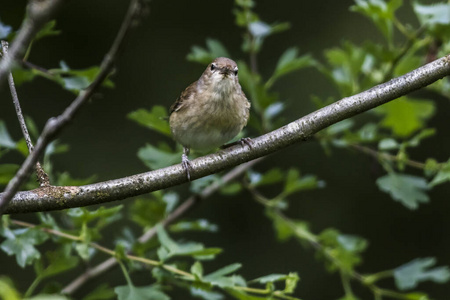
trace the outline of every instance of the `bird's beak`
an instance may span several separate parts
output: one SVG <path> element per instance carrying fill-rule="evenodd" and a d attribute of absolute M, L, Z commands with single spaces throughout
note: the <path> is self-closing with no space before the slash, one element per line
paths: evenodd
<path fill-rule="evenodd" d="M 228 77 L 229 74 L 231 74 L 232 70 L 228 68 L 225 67 L 220 70 L 220 74 L 224 75 L 224 77 Z"/>

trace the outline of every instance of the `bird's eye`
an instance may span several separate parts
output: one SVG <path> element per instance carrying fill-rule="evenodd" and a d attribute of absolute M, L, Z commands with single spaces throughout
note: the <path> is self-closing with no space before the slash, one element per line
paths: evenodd
<path fill-rule="evenodd" d="M 238 69 L 235 69 L 234 71 L 234 75 L 237 76 L 238 74 Z"/>
<path fill-rule="evenodd" d="M 211 64 L 211 68 L 210 66 L 211 71 L 214 71 L 216 67 L 214 64 Z"/>

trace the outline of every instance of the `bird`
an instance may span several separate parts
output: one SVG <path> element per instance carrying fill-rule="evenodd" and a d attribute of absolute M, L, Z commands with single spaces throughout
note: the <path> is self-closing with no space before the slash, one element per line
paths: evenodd
<path fill-rule="evenodd" d="M 203 151 L 208 151 L 220 147 L 238 135 L 246 125 L 250 114 L 250 103 L 239 84 L 238 73 L 238 66 L 234 60 L 224 57 L 218 57 L 209 64 L 198 80 L 189 85 L 181 94 L 170 108 L 169 113 L 169 123 L 173 139 L 183 146 L 182 165 L 185 171 L 189 182 L 191 165 L 188 157 L 191 149 Z M 245 138 L 239 142 L 251 145 L 251 139 Z"/>

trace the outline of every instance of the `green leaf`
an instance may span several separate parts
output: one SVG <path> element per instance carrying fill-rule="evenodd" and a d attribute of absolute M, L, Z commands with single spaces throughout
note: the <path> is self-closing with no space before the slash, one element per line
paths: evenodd
<path fill-rule="evenodd" d="M 224 299 L 224 296 L 221 294 L 217 292 L 204 290 L 190 286 L 190 292 L 192 296 L 206 300 L 220 300 Z"/>
<path fill-rule="evenodd" d="M 361 127 L 362 128 L 358 131 L 358 135 L 359 141 L 364 142 L 372 142 L 376 140 L 378 136 L 378 128 L 377 124 L 371 123 L 366 123 L 365 125 Z"/>
<path fill-rule="evenodd" d="M 18 170 L 20 166 L 15 164 L 1 164 L 0 167 L 0 185 L 6 185 L 14 176 Z"/>
<path fill-rule="evenodd" d="M 150 228 L 154 226 L 159 222 L 163 220 L 166 216 L 166 203 L 163 201 L 161 196 L 156 195 L 152 194 L 151 199 L 145 198 L 139 198 L 135 200 L 130 208 L 130 213 L 132 221 L 136 223 L 145 228 Z"/>
<path fill-rule="evenodd" d="M 26 69 L 19 66 L 18 67 L 13 69 L 12 72 L 14 80 L 15 85 L 18 86 L 22 85 L 23 83 L 32 81 L 35 77 L 39 75 L 40 73 L 34 69 Z"/>
<path fill-rule="evenodd" d="M 217 232 L 218 230 L 218 226 L 209 222 L 208 220 L 204 219 L 198 219 L 200 220 L 192 221 L 181 221 L 170 226 L 170 231 L 176 232 L 193 231 L 200 231 Z"/>
<path fill-rule="evenodd" d="M 69 147 L 67 144 L 60 144 L 58 140 L 54 140 L 56 141 L 52 141 L 47 147 L 45 151 L 45 159 L 47 159 L 51 156 L 55 154 L 57 154 L 64 153 L 68 151 Z"/>
<path fill-rule="evenodd" d="M 136 287 L 132 284 L 125 286 L 117 286 L 114 290 L 118 297 L 118 300 L 169 300 L 171 299 L 158 288 L 154 286 Z"/>
<path fill-rule="evenodd" d="M 283 172 L 278 168 L 273 168 L 275 169 L 271 169 L 263 174 L 252 171 L 249 171 L 248 174 L 251 186 L 255 187 L 260 186 L 272 184 L 280 182 L 283 180 Z"/>
<path fill-rule="evenodd" d="M 80 242 L 75 244 L 75 249 L 80 257 L 85 261 L 88 261 L 93 253 L 89 250 L 91 250 L 90 246 L 86 243 L 85 243 Z"/>
<path fill-rule="evenodd" d="M 354 121 L 350 119 L 346 119 L 346 120 L 341 121 L 330 126 L 326 129 L 326 133 L 332 136 L 345 132 L 349 130 L 353 127 L 354 123 Z"/>
<path fill-rule="evenodd" d="M 284 274 L 275 274 L 267 275 L 250 281 L 253 282 L 257 282 L 261 284 L 273 283 L 279 281 L 285 281 L 285 288 L 284 292 L 287 293 L 293 293 L 296 287 L 299 280 L 298 274 L 296 273 L 289 273 L 288 275 Z"/>
<path fill-rule="evenodd" d="M 413 4 L 414 11 L 416 14 L 422 26 L 429 30 L 431 34 L 437 39 L 448 40 L 448 33 L 450 29 L 450 15 L 448 7 L 448 3 L 440 2 L 442 3 L 436 3 L 429 5 L 423 5 L 416 1 Z"/>
<path fill-rule="evenodd" d="M 205 277 L 204 276 L 203 281 L 210 283 L 213 286 L 217 286 L 223 288 L 231 288 L 237 286 L 246 286 L 246 282 L 245 281 L 241 276 L 237 275 L 233 275 L 231 276 L 219 276 L 212 278 Z"/>
<path fill-rule="evenodd" d="M 192 46 L 191 51 L 187 56 L 187 60 L 196 62 L 207 65 L 212 62 L 215 58 L 220 57 L 230 57 L 228 52 L 221 42 L 215 39 L 207 39 L 206 42 L 207 49 L 197 46 Z"/>
<path fill-rule="evenodd" d="M 282 218 L 279 214 L 274 213 L 273 210 L 268 210 L 266 211 L 267 215 L 272 219 L 274 228 L 277 234 L 278 239 L 281 241 L 286 241 L 291 237 L 294 235 L 294 230 L 286 220 Z"/>
<path fill-rule="evenodd" d="M 238 6 L 243 7 L 241 8 L 246 8 L 250 9 L 254 7 L 255 6 L 255 2 L 252 0 L 235 0 L 235 4 Z"/>
<path fill-rule="evenodd" d="M 248 28 L 251 35 L 256 38 L 263 38 L 267 36 L 271 33 L 271 25 L 270 27 L 267 23 L 260 21 L 254 21 L 249 24 Z"/>
<path fill-rule="evenodd" d="M 430 281 L 443 284 L 450 280 L 450 271 L 448 266 L 438 267 L 431 269 L 430 268 L 436 264 L 436 259 L 432 257 L 426 258 L 418 258 L 410 262 L 399 267 L 394 270 L 394 276 L 397 288 L 401 290 L 406 290 L 414 288 L 418 285 L 419 282 Z"/>
<path fill-rule="evenodd" d="M 390 194 L 393 199 L 402 203 L 406 207 L 410 209 L 416 209 L 420 203 L 427 203 L 429 199 L 428 195 L 424 191 L 429 189 L 427 182 L 424 178 L 415 176 L 391 173 L 382 177 L 378 178 L 376 182 L 380 190 Z"/>
<path fill-rule="evenodd" d="M 204 248 L 203 244 L 190 242 L 186 243 L 177 243 L 169 237 L 167 233 L 161 225 L 157 225 L 157 233 L 161 246 L 157 252 L 159 259 L 163 261 L 171 257 L 176 256 L 191 256 L 197 259 L 208 259 L 222 252 L 222 249 L 218 248 Z"/>
<path fill-rule="evenodd" d="M 48 73 L 52 75 L 37 73 L 61 85 L 64 89 L 68 90 L 77 94 L 82 90 L 88 87 L 95 79 L 100 71 L 100 67 L 94 66 L 89 68 L 77 70 L 71 69 L 64 61 L 60 61 L 60 69 L 50 69 Z M 109 79 L 107 78 L 103 81 L 102 86 L 110 88 L 114 88 L 114 83 Z"/>
<path fill-rule="evenodd" d="M 242 184 L 237 182 L 233 182 L 226 184 L 220 188 L 220 193 L 223 195 L 233 196 L 237 194 L 243 190 Z"/>
<path fill-rule="evenodd" d="M 265 284 L 269 282 L 274 282 L 284 280 L 288 276 L 284 274 L 272 274 L 264 276 L 251 280 L 253 282 L 257 282 L 261 284 Z"/>
<path fill-rule="evenodd" d="M 209 274 L 204 277 L 205 280 L 211 280 L 219 278 L 227 275 L 233 273 L 242 267 L 243 266 L 239 263 L 235 263 L 224 267 Z"/>
<path fill-rule="evenodd" d="M 116 298 L 116 295 L 112 289 L 106 284 L 101 284 L 100 286 L 96 287 L 94 291 L 91 292 L 83 298 L 81 299 L 84 300 L 106 300 Z"/>
<path fill-rule="evenodd" d="M 160 147 L 156 147 L 148 143 L 145 147 L 139 149 L 138 156 L 144 163 L 147 166 L 151 169 L 157 169 L 169 166 L 181 162 L 181 154 L 177 152 L 177 153 L 172 152 L 168 146 L 164 144 L 160 144 Z"/>
<path fill-rule="evenodd" d="M 267 88 L 266 89 L 262 83 L 262 80 L 260 75 L 251 71 L 248 65 L 243 61 L 238 61 L 239 71 L 239 79 L 240 83 L 252 102 L 252 107 L 258 112 L 264 113 L 265 109 L 276 102 L 278 98 L 277 94 L 269 92 Z M 256 118 L 250 118 L 250 122 L 251 121 Z"/>
<path fill-rule="evenodd" d="M 285 104 L 281 102 L 276 102 L 274 103 L 269 105 L 264 111 L 264 117 L 265 119 L 270 121 L 271 120 L 278 116 L 284 109 L 285 108 Z"/>
<path fill-rule="evenodd" d="M 356 253 L 364 251 L 367 246 L 367 241 L 358 236 L 345 234 L 342 234 L 338 235 L 337 240 L 339 243 L 345 250 Z"/>
<path fill-rule="evenodd" d="M 201 279 L 203 275 L 203 269 L 202 264 L 198 261 L 197 261 L 192 265 L 190 270 L 192 274 L 196 276 L 196 278 L 197 278 Z"/>
<path fill-rule="evenodd" d="M 290 169 L 288 172 L 283 192 L 285 196 L 300 191 L 313 189 L 325 186 L 324 185 L 324 182 L 318 180 L 316 176 L 310 175 L 300 176 L 300 172 L 296 169 Z"/>
<path fill-rule="evenodd" d="M 35 40 L 39 40 L 40 39 L 49 36 L 53 36 L 58 35 L 62 32 L 59 30 L 55 30 L 56 24 L 56 20 L 54 20 L 47 22 L 39 31 L 35 36 Z"/>
<path fill-rule="evenodd" d="M 284 292 L 287 293 L 292 293 L 294 292 L 298 282 L 300 279 L 297 273 L 293 272 L 289 273 L 285 280 L 285 287 Z"/>
<path fill-rule="evenodd" d="M 0 147 L 4 147 L 10 149 L 15 149 L 16 147 L 16 142 L 13 141 L 8 132 L 5 124 L 3 120 L 0 120 Z"/>
<path fill-rule="evenodd" d="M 383 116 L 381 123 L 382 126 L 391 129 L 396 136 L 402 137 L 406 137 L 413 133 L 424 126 L 426 121 L 434 114 L 435 106 L 433 102 L 424 100 L 410 99 L 406 97 L 401 97 L 401 98 L 381 106 L 376 109 L 375 112 Z"/>
<path fill-rule="evenodd" d="M 338 230 L 332 228 L 324 230 L 319 236 L 319 239 L 322 243 L 324 247 L 323 250 L 332 255 L 336 260 L 331 261 L 322 253 L 318 253 L 319 257 L 323 257 L 330 271 L 334 271 L 339 268 L 347 271 L 351 271 L 357 265 L 361 263 L 362 259 L 360 254 L 366 249 L 368 244 L 366 240 L 358 236 L 341 234 Z"/>
<path fill-rule="evenodd" d="M 444 164 L 443 164 L 439 171 L 433 179 L 429 184 L 430 187 L 434 187 L 435 186 L 443 183 L 447 181 L 450 181 L 450 159 Z"/>
<path fill-rule="evenodd" d="M 6 300 L 21 300 L 22 298 L 19 293 L 15 288 L 12 281 L 7 277 L 2 275 L 1 277 L 0 275 L 0 298 Z"/>
<path fill-rule="evenodd" d="M 171 132 L 168 121 L 168 113 L 166 108 L 162 106 L 154 105 L 150 111 L 143 109 L 139 109 L 135 111 L 128 114 L 127 117 L 132 120 L 136 121 L 139 124 L 143 126 L 151 129 L 163 134 L 167 136 L 171 136 Z"/>
<path fill-rule="evenodd" d="M 378 0 L 355 0 L 356 4 L 351 6 L 351 10 L 362 14 L 372 20 L 390 44 L 392 42 L 393 36 L 393 23 L 395 16 L 395 12 L 402 4 L 402 0 L 392 0 L 388 1 Z"/>
<path fill-rule="evenodd" d="M 449 8 L 447 3 L 436 3 L 429 5 L 423 5 L 418 2 L 413 2 L 413 6 L 414 10 L 418 17 L 422 25 L 437 24 L 450 24 L 450 17 Z"/>
<path fill-rule="evenodd" d="M 181 244 L 181 246 L 179 249 L 178 253 L 176 253 L 176 255 L 180 255 L 191 256 L 198 258 L 196 259 L 200 259 L 204 258 L 207 259 L 211 256 L 215 256 L 216 254 L 220 254 L 223 250 L 220 248 L 204 248 L 202 244 L 196 243 L 184 243 L 186 244 Z"/>
<path fill-rule="evenodd" d="M 48 259 L 49 263 L 47 267 L 38 272 L 37 273 L 41 279 L 42 279 L 56 275 L 71 269 L 78 265 L 79 260 L 76 256 L 72 256 L 68 253 L 64 252 L 64 248 L 62 251 L 48 252 L 46 255 Z"/>
<path fill-rule="evenodd" d="M 403 295 L 407 298 L 404 299 L 411 300 L 431 300 L 427 294 L 416 292 L 412 293 L 405 294 Z"/>
<path fill-rule="evenodd" d="M 380 142 L 378 144 L 378 149 L 383 151 L 386 150 L 390 150 L 397 149 L 401 146 L 400 145 L 395 139 L 391 138 L 387 138 L 380 140 Z"/>
<path fill-rule="evenodd" d="M 179 248 L 176 242 L 169 237 L 169 236 L 162 225 L 157 225 L 156 230 L 157 228 L 157 232 L 158 238 L 162 246 L 163 246 L 170 252 L 177 252 Z"/>
<path fill-rule="evenodd" d="M 166 214 L 172 212 L 178 203 L 180 199 L 178 194 L 174 192 L 166 192 L 162 194 L 162 199 L 166 205 Z"/>
<path fill-rule="evenodd" d="M 270 87 L 277 79 L 285 75 L 303 68 L 308 67 L 314 66 L 316 63 L 312 56 L 308 54 L 298 57 L 298 49 L 294 47 L 287 49 L 280 57 L 278 61 L 277 65 L 271 77 L 267 82 L 266 87 Z"/>
<path fill-rule="evenodd" d="M 399 77 L 403 75 L 412 71 L 413 70 L 418 68 L 424 64 L 424 61 L 422 56 L 414 54 L 414 51 L 410 50 L 409 51 L 405 56 L 403 56 L 395 67 L 392 73 L 394 77 Z"/>
<path fill-rule="evenodd" d="M 325 54 L 330 67 L 326 67 L 319 65 L 318 69 L 323 73 L 336 85 L 340 92 L 341 96 L 348 96 L 359 92 L 363 89 L 371 87 L 380 82 L 376 75 L 379 72 L 373 66 L 376 60 L 374 56 L 364 48 L 357 46 L 350 42 L 346 41 L 342 43 L 341 48 L 326 49 Z"/>
<path fill-rule="evenodd" d="M 290 28 L 290 24 L 286 22 L 282 23 L 277 23 L 270 25 L 260 20 L 258 16 L 254 13 L 245 9 L 241 11 L 235 10 L 236 17 L 236 21 L 238 25 L 246 28 L 249 34 L 244 35 L 242 47 L 242 51 L 249 53 L 257 53 L 260 51 L 264 41 L 267 36 L 284 31 Z"/>
<path fill-rule="evenodd" d="M 120 212 L 124 205 L 118 205 L 108 208 L 102 206 L 95 210 L 90 210 L 86 208 L 82 207 L 74 208 L 68 210 L 67 215 L 71 217 L 72 221 L 79 225 L 84 223 L 88 223 L 94 221 L 98 221 L 97 227 L 101 227 L 112 222 L 117 220 L 121 217 Z"/>
<path fill-rule="evenodd" d="M 41 255 L 40 253 L 34 246 L 41 244 L 48 238 L 48 234 L 45 233 L 37 228 L 30 228 L 11 230 L 8 228 L 3 228 L 3 236 L 7 239 L 0 244 L 0 248 L 9 255 L 15 255 L 18 265 L 23 268 L 27 265 L 32 264 L 36 259 L 40 259 Z"/>
<path fill-rule="evenodd" d="M 63 80 L 65 89 L 72 91 L 79 91 L 84 89 L 88 87 L 90 83 L 90 82 L 87 77 L 79 76 L 73 76 L 71 77 L 65 77 L 61 80 Z"/>
<path fill-rule="evenodd" d="M 426 128 L 424 129 L 414 136 L 408 141 L 407 141 L 406 145 L 410 147 L 415 147 L 419 146 L 421 141 L 424 139 L 432 136 L 435 135 L 436 131 L 434 128 Z"/>
<path fill-rule="evenodd" d="M 129 259 L 127 255 L 127 250 L 130 250 L 125 246 L 127 246 L 125 241 L 122 240 L 117 242 L 114 250 L 114 257 L 118 258 L 116 259 L 123 262 L 129 262 Z"/>
<path fill-rule="evenodd" d="M 425 163 L 425 165 L 424 172 L 427 177 L 437 174 L 439 171 L 441 167 L 441 166 L 436 160 L 432 158 L 428 158 Z"/>

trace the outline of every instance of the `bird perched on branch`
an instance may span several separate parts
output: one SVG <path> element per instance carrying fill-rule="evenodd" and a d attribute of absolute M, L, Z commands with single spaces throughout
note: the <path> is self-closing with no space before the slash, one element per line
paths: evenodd
<path fill-rule="evenodd" d="M 190 163 L 188 156 L 191 148 L 198 150 L 211 150 L 224 144 L 237 136 L 247 123 L 249 116 L 250 103 L 243 92 L 238 80 L 238 68 L 236 63 L 229 58 L 219 57 L 209 64 L 199 79 L 186 88 L 171 107 L 169 121 L 172 134 L 175 140 L 183 146 L 182 164 L 190 181 Z M 242 142 L 249 144 L 250 139 L 243 139 Z"/>

